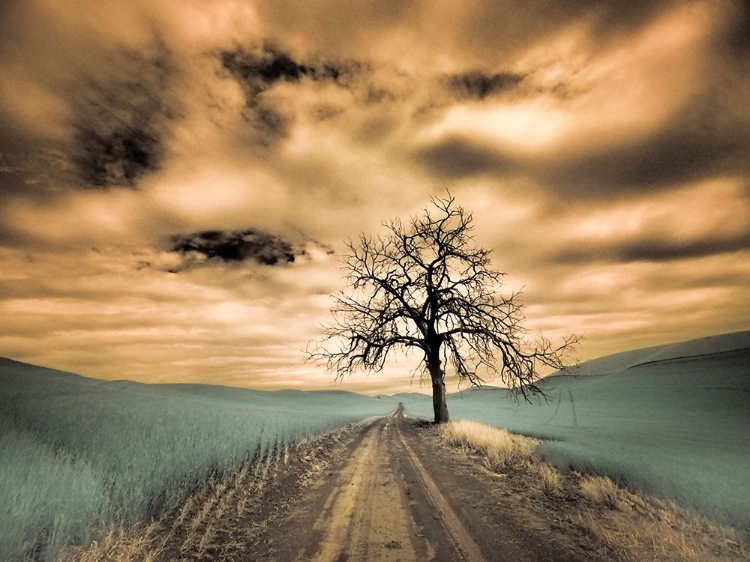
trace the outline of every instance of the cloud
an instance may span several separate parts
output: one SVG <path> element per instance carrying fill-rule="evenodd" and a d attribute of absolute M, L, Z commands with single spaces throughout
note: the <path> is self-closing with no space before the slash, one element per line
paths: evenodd
<path fill-rule="evenodd" d="M 744 182 L 735 180 L 697 182 L 672 194 L 654 195 L 650 194 L 614 207 L 610 204 L 596 209 L 587 207 L 574 226 L 561 237 L 554 258 L 564 263 L 611 261 L 621 263 L 640 261 L 664 262 L 740 252 L 750 250 L 750 229 L 743 218 L 750 210 L 750 201 Z"/>
<path fill-rule="evenodd" d="M 173 236 L 170 251 L 178 253 L 184 258 L 187 265 L 195 265 L 200 264 L 200 258 L 215 261 L 229 263 L 235 262 L 254 261 L 263 265 L 274 265 L 295 262 L 295 251 L 291 244 L 276 236 L 253 229 L 248 229 L 243 231 L 236 231 L 224 232 L 215 230 L 199 232 L 194 234 Z"/>
<path fill-rule="evenodd" d="M 610 261 L 622 263 L 643 261 L 664 262 L 697 258 L 719 254 L 741 252 L 750 250 L 750 232 L 734 236 L 719 236 L 713 239 L 683 240 L 674 240 L 646 237 L 615 245 L 609 244 L 591 248 L 576 248 L 564 250 L 556 258 L 564 263 L 574 263 L 598 261 Z"/>
<path fill-rule="evenodd" d="M 223 67 L 227 69 L 241 83 L 248 93 L 248 103 L 254 103 L 253 99 L 276 82 L 283 81 L 295 83 L 305 78 L 313 80 L 339 82 L 344 83 L 347 74 L 356 71 L 356 67 L 349 63 L 326 62 L 318 63 L 298 63 L 288 54 L 272 46 L 266 45 L 262 49 L 258 48 L 252 50 L 242 47 L 232 50 L 223 51 L 220 56 Z"/>
<path fill-rule="evenodd" d="M 72 104 L 73 110 L 71 159 L 85 185 L 100 188 L 115 186 L 134 187 L 143 176 L 160 168 L 166 156 L 166 144 L 170 123 L 179 111 L 169 104 L 168 91 L 171 76 L 174 72 L 167 53 L 157 53 L 149 58 L 138 52 L 126 51 L 113 56 L 113 64 L 118 70 L 117 76 L 109 76 L 105 73 L 96 77 L 87 77 L 74 87 Z"/>
<path fill-rule="evenodd" d="M 523 76 L 507 72 L 489 74 L 478 71 L 473 71 L 454 75 L 448 78 L 448 85 L 460 98 L 480 100 L 493 96 L 511 89 L 515 87 L 523 80 Z"/>
<path fill-rule="evenodd" d="M 508 178 L 520 176 L 533 180 L 555 198 L 591 199 L 625 198 L 655 190 L 674 189 L 684 184 L 724 175 L 750 173 L 750 120 L 741 115 L 735 124 L 719 128 L 708 119 L 697 117 L 676 118 L 672 125 L 650 136 L 632 139 L 613 147 L 602 147 L 568 153 L 564 150 L 534 155 L 521 154 L 483 139 L 450 135 L 430 144 L 416 147 L 413 154 L 430 172 L 443 179 L 458 179 L 492 175 Z"/>
<path fill-rule="evenodd" d="M 188 268 L 175 275 L 161 268 L 175 262 L 171 251 L 113 246 L 94 250 L 72 249 L 28 252 L 0 248 L 0 257 L 7 266 L 0 275 L 0 313 L 5 320 L 0 327 L 0 347 L 5 355 L 103 378 L 169 382 L 178 379 L 222 382 L 235 379 L 242 385 L 253 386 L 251 380 L 266 373 L 289 371 L 302 362 L 303 350 L 328 304 L 327 293 L 334 289 L 325 253 L 315 253 L 313 247 L 287 267 L 232 267 Z M 333 378 L 322 370 L 309 380 L 311 384 L 331 383 Z"/>
<path fill-rule="evenodd" d="M 487 101 L 480 105 L 457 105 L 444 111 L 415 141 L 412 149 L 415 158 L 431 173 L 441 179 L 476 178 L 491 175 L 507 178 L 526 177 L 541 186 L 552 198 L 621 198 L 654 190 L 673 189 L 683 184 L 725 174 L 747 174 L 750 113 L 740 100 L 748 86 L 748 72 L 736 72 L 748 64 L 728 54 L 722 38 L 733 11 L 722 13 L 705 3 L 688 8 L 682 6 L 662 7 L 649 17 L 624 38 L 621 31 L 602 38 L 600 27 L 582 25 L 565 33 L 545 39 L 517 64 L 524 77 L 514 90 L 512 98 Z"/>
<path fill-rule="evenodd" d="M 519 163 L 510 155 L 505 155 L 493 147 L 486 147 L 472 140 L 458 136 L 450 136 L 427 146 L 418 147 L 414 152 L 415 159 L 426 166 L 429 171 L 444 179 L 455 179 L 492 174 L 504 176 L 514 175 L 519 169 Z"/>
<path fill-rule="evenodd" d="M 245 117 L 258 132 L 264 145 L 287 137 L 293 116 L 277 110 L 264 93 L 278 83 L 297 84 L 305 79 L 315 82 L 326 82 L 347 88 L 348 75 L 358 72 L 359 68 L 352 63 L 321 62 L 300 63 L 278 48 L 267 45 L 263 47 L 247 48 L 242 46 L 231 50 L 225 50 L 220 53 L 221 65 L 241 86 L 245 94 L 246 102 Z"/>

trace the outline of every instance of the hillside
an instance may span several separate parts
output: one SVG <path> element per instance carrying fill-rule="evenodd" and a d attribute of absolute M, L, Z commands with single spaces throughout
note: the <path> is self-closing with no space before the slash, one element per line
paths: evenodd
<path fill-rule="evenodd" d="M 234 472 L 245 463 L 273 457 L 278 462 L 294 443 L 352 422 L 394 411 L 401 401 L 410 416 L 432 417 L 431 397 L 416 393 L 369 397 L 343 391 L 262 391 L 196 384 L 149 385 L 126 381 L 104 381 L 0 358 L 0 504 L 0 559 L 48 558 L 70 541 L 85 542 L 101 525 L 134 523 L 165 507 L 178 505 L 200 482 Z M 577 375 L 558 374 L 541 381 L 548 400 L 539 398 L 530 403 L 514 400 L 504 388 L 471 389 L 448 396 L 451 418 L 475 420 L 544 439 L 537 452 L 560 467 L 608 475 L 620 483 L 693 508 L 713 518 L 750 528 L 750 463 L 750 331 L 610 355 L 580 365 Z"/>
<path fill-rule="evenodd" d="M 628 351 L 610 355 L 584 362 L 570 372 L 576 375 L 594 375 L 599 376 L 618 372 L 647 363 L 727 353 L 733 351 L 750 349 L 750 330 L 719 335 Z M 566 375 L 570 373 L 558 371 L 550 376 Z"/>
<path fill-rule="evenodd" d="M 298 442 L 371 416 L 384 415 L 396 408 L 397 402 L 344 392 L 258 391 L 206 385 L 149 385 L 126 381 L 102 381 L 0 358 L 0 496 L 0 560 L 51 559 L 68 541 L 84 542 L 110 524 L 129 525 L 182 501 L 208 478 L 221 479 L 251 462 L 257 467 L 271 457 L 277 460 Z"/>
<path fill-rule="evenodd" d="M 531 404 L 515 400 L 503 389 L 473 389 L 450 395 L 448 404 L 452 419 L 471 419 L 545 439 L 538 451 L 557 465 L 608 475 L 619 482 L 697 509 L 711 517 L 750 527 L 750 486 L 750 430 L 750 332 L 741 332 L 607 356 L 582 364 L 578 371 L 586 376 L 552 376 L 541 382 L 549 401 L 537 397 Z M 431 416 L 431 399 L 404 398 L 407 411 L 414 415 Z"/>

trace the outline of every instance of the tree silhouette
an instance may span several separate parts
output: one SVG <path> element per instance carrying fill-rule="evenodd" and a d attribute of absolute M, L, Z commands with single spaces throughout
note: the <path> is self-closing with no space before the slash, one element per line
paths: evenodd
<path fill-rule="evenodd" d="M 517 291 L 505 296 L 499 292 L 504 274 L 490 268 L 490 250 L 474 247 L 472 216 L 455 204 L 455 198 L 449 195 L 431 200 L 432 206 L 405 224 L 398 219 L 385 223 L 387 234 L 374 237 L 362 234 L 357 243 L 349 242 L 343 265 L 347 289 L 335 295 L 331 322 L 323 327 L 324 336 L 309 352 L 310 358 L 334 371 L 338 380 L 357 370 L 381 371 L 393 350 L 417 351 L 424 356 L 419 371 L 429 375 L 433 390 L 434 419 L 436 423 L 448 422 L 444 365 L 450 364 L 461 381 L 477 386 L 494 377 L 527 399 L 529 395 L 540 391 L 536 383 L 540 366 L 564 369 L 566 353 L 578 342 L 578 336 L 570 335 L 556 348 L 542 335 L 530 339 L 524 327 L 525 318 Z"/>

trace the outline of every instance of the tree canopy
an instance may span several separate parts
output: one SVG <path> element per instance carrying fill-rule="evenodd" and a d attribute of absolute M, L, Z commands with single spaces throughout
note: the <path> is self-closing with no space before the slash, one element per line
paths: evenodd
<path fill-rule="evenodd" d="M 416 351 L 422 355 L 420 370 L 429 376 L 433 387 L 433 402 L 436 423 L 449 420 L 445 394 L 445 365 L 450 365 L 460 381 L 477 386 L 496 378 L 525 398 L 541 389 L 536 385 L 541 367 L 565 368 L 567 354 L 579 339 L 576 335 L 567 336 L 557 348 L 542 334 L 531 338 L 524 326 L 525 318 L 519 292 L 500 293 L 504 274 L 491 268 L 490 250 L 476 246 L 473 234 L 473 216 L 455 203 L 455 198 L 449 195 L 431 200 L 431 205 L 405 223 L 398 219 L 384 223 L 385 234 L 375 236 L 362 234 L 356 242 L 350 241 L 343 262 L 345 289 L 335 295 L 331 321 L 323 327 L 323 337 L 310 352 L 310 357 L 333 371 L 340 380 L 356 370 L 382 371 L 392 351 Z"/>

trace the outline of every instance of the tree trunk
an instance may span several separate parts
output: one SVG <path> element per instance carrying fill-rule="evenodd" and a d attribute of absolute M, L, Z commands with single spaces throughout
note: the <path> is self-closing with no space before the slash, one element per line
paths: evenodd
<path fill-rule="evenodd" d="M 446 423 L 450 421 L 447 406 L 445 385 L 442 379 L 437 380 L 433 379 L 433 396 L 434 422 L 437 424 L 442 423 Z"/>
<path fill-rule="evenodd" d="M 440 357 L 440 342 L 431 344 L 429 352 L 427 356 L 427 365 L 431 377 L 433 390 L 433 398 L 434 420 L 436 424 L 441 423 L 446 423 L 450 421 L 447 407 L 446 396 L 446 391 L 443 372 Z"/>

